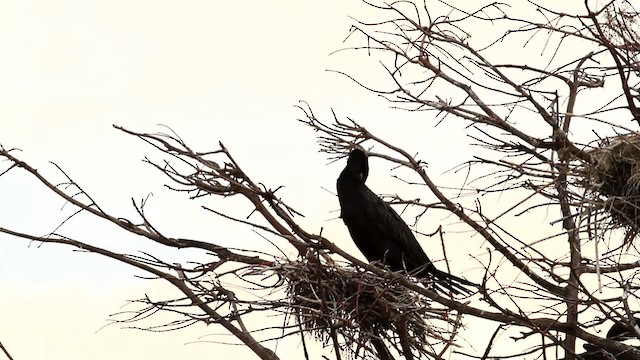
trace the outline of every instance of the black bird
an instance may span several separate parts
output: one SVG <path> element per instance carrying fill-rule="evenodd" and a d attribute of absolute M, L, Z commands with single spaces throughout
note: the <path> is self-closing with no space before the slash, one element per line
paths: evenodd
<path fill-rule="evenodd" d="M 626 324 L 622 322 L 616 322 L 609 330 L 607 334 L 607 339 L 614 339 L 619 341 L 626 340 L 632 338 L 636 338 L 635 332 Z M 635 325 L 640 325 L 640 318 L 634 316 L 634 321 L 630 323 L 633 325 L 635 321 Z"/>
<path fill-rule="evenodd" d="M 628 360 L 635 359 L 635 356 L 627 353 L 614 354 L 599 347 L 593 344 L 588 343 L 583 345 L 586 352 L 578 355 L 585 360 L 608 360 L 612 359 L 621 360 Z M 606 338 L 618 341 L 622 341 L 630 339 L 636 339 L 635 332 L 626 324 L 622 322 L 615 322 L 607 333 Z M 634 316 L 635 323 L 640 325 L 640 318 Z M 560 360 L 566 360 L 567 358 Z"/>
<path fill-rule="evenodd" d="M 383 263 L 393 271 L 405 270 L 415 277 L 430 280 L 435 280 L 435 286 L 441 290 L 447 289 L 456 294 L 473 292 L 465 286 L 478 286 L 468 281 L 437 269 L 426 254 L 407 225 L 391 206 L 382 200 L 365 185 L 369 170 L 367 156 L 363 150 L 357 148 L 351 151 L 346 166 L 337 180 L 337 191 L 341 209 L 341 216 L 355 244 L 370 262 L 376 261 Z"/>

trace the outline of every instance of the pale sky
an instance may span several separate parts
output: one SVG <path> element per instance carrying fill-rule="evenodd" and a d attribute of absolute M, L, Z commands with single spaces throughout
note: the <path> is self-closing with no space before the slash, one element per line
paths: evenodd
<path fill-rule="evenodd" d="M 175 235 L 230 243 L 242 233 L 244 241 L 259 241 L 256 236 L 203 212 L 180 196 L 162 189 L 166 180 L 140 161 L 146 155 L 156 155 L 150 148 L 112 128 L 113 123 L 138 131 L 162 131 L 158 124 L 170 126 L 195 148 L 209 151 L 221 140 L 232 150 L 235 157 L 254 178 L 271 185 L 286 184 L 292 200 L 303 191 L 308 202 L 296 203 L 320 228 L 338 205 L 322 187 L 332 188 L 341 165 L 326 166 L 326 159 L 317 152 L 314 134 L 295 120 L 302 114 L 293 107 L 300 100 L 310 101 L 316 111 L 328 114 L 331 106 L 341 113 L 364 118 L 388 107 L 344 77 L 324 71 L 328 69 L 348 70 L 354 66 L 349 54 L 329 55 L 342 46 L 352 20 L 348 18 L 368 9 L 357 1 L 300 2 L 130 1 L 94 2 L 67 0 L 6 2 L 0 8 L 0 144 L 24 150 L 19 155 L 49 176 L 59 175 L 47 161 L 55 161 L 104 207 L 117 214 L 133 215 L 129 200 L 154 192 L 151 208 L 158 222 Z M 30 245 L 25 241 L 0 235 L 0 283 L 0 340 L 16 359 L 167 359 L 204 357 L 231 351 L 235 359 L 256 357 L 241 347 L 206 343 L 189 344 L 208 334 L 224 334 L 222 327 L 197 327 L 170 333 L 150 333 L 111 326 L 100 331 L 110 314 L 120 311 L 126 300 L 169 290 L 165 284 L 134 279 L 133 275 L 144 275 L 121 264 L 89 254 L 73 253 L 69 247 Z M 26 177 L 17 174 L 0 178 L 0 225 L 41 235 L 50 231 L 66 216 L 60 210 L 63 204 Z M 132 254 L 141 248 L 141 242 L 85 216 L 65 228 L 80 239 Z M 234 338 L 222 336 L 222 341 L 235 343 Z"/>
<path fill-rule="evenodd" d="M 49 161 L 57 163 L 105 208 L 119 216 L 131 216 L 130 197 L 141 198 L 152 192 L 151 212 L 158 223 L 172 235 L 213 241 L 221 245 L 261 240 L 254 234 L 206 213 L 180 195 L 162 189 L 166 179 L 140 160 L 146 155 L 159 157 L 150 147 L 112 128 L 112 123 L 139 131 L 162 131 L 158 124 L 170 126 L 193 148 L 210 151 L 221 140 L 253 179 L 272 186 L 287 185 L 281 195 L 306 216 L 302 223 L 311 231 L 320 230 L 345 249 L 357 253 L 337 215 L 337 200 L 322 187 L 332 190 L 343 163 L 327 164 L 326 156 L 317 153 L 315 134 L 295 120 L 303 115 L 294 106 L 300 100 L 306 100 L 327 120 L 333 107 L 340 116 L 350 116 L 374 131 L 384 129 L 385 138 L 411 149 L 438 149 L 438 153 L 426 156 L 433 174 L 440 174 L 469 157 L 460 126 L 433 128 L 433 122 L 416 122 L 417 115 L 390 109 L 389 104 L 345 78 L 326 69 L 354 72 L 373 84 L 387 81 L 377 60 L 355 52 L 330 53 L 341 48 L 354 18 L 367 18 L 373 10 L 357 0 L 305 1 L 123 1 L 97 2 L 76 0 L 46 1 L 27 0 L 2 3 L 0 12 L 0 145 L 23 149 L 17 155 L 55 179 L 62 180 Z M 25 241 L 0 235 L 0 340 L 16 359 L 154 359 L 199 358 L 232 353 L 234 359 L 252 359 L 256 356 L 239 346 L 195 342 L 207 335 L 225 333 L 221 327 L 203 326 L 167 333 L 151 333 L 111 326 L 101 330 L 110 314 L 120 311 L 127 300 L 171 290 L 164 284 L 136 279 L 140 272 L 96 255 L 76 253 L 63 246 L 30 244 Z M 66 216 L 61 203 L 30 179 L 17 173 L 0 177 L 0 226 L 41 234 L 48 233 Z M 131 252 L 140 250 L 143 243 L 89 217 L 79 217 L 65 228 L 76 237 L 112 249 Z M 287 360 L 287 351 L 298 355 L 298 341 L 293 341 L 277 354 Z M 393 192 L 380 178 L 370 181 L 381 192 Z M 160 254 L 168 255 L 168 249 L 154 248 Z M 388 174 L 388 168 L 371 171 Z M 169 255 L 187 258 L 188 254 Z"/>

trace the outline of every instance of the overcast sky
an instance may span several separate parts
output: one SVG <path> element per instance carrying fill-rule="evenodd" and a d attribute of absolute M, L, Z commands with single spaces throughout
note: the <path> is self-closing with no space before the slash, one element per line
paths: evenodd
<path fill-rule="evenodd" d="M 54 179 L 62 180 L 48 161 L 56 162 L 104 207 L 117 215 L 131 215 L 130 197 L 141 198 L 153 191 L 152 209 L 155 218 L 172 235 L 208 239 L 221 243 L 238 240 L 238 230 L 162 189 L 165 180 L 140 161 L 153 150 L 112 128 L 112 123 L 140 131 L 159 131 L 158 123 L 170 126 L 195 148 L 209 150 L 222 140 L 246 170 L 257 179 L 271 185 L 287 184 L 290 197 L 304 192 L 308 201 L 299 205 L 305 213 L 316 212 L 316 229 L 335 216 L 336 200 L 320 187 L 332 188 L 341 164 L 326 168 L 326 158 L 318 154 L 314 134 L 295 120 L 302 115 L 294 106 L 300 100 L 308 100 L 317 111 L 328 115 L 331 106 L 341 113 L 364 118 L 388 107 L 343 77 L 324 71 L 328 69 L 348 70 L 354 65 L 349 54 L 329 55 L 342 47 L 352 21 L 348 15 L 358 16 L 369 9 L 356 1 L 262 1 L 121 1 L 99 2 L 66 0 L 5 2 L 0 12 L 0 144 L 22 149 L 18 155 Z M 133 275 L 144 275 L 117 263 L 92 255 L 75 253 L 63 246 L 40 246 L 0 235 L 0 284 L 0 340 L 16 359 L 168 359 L 201 357 L 232 350 L 235 358 L 255 358 L 242 348 L 206 343 L 184 345 L 205 335 L 225 333 L 222 329 L 197 327 L 165 335 L 110 326 L 100 331 L 109 315 L 121 310 L 126 301 L 150 293 L 163 294 L 168 288 L 159 282 L 136 280 Z M 0 178 L 0 226 L 42 234 L 52 231 L 64 217 L 63 204 L 30 179 L 17 173 Z M 141 248 L 137 239 L 125 238 L 115 229 L 84 216 L 64 228 L 81 240 L 132 253 Z M 258 241 L 247 232 L 242 241 Z"/>
<path fill-rule="evenodd" d="M 152 215 L 171 235 L 207 239 L 223 244 L 239 241 L 258 241 L 255 236 L 201 211 L 181 196 L 162 189 L 166 180 L 140 161 L 146 155 L 155 155 L 152 149 L 112 128 L 113 124 L 139 131 L 160 131 L 158 124 L 168 125 L 195 149 L 211 150 L 222 140 L 251 177 L 271 186 L 287 185 L 283 193 L 306 217 L 304 221 L 312 232 L 326 227 L 336 243 L 357 253 L 340 221 L 336 221 L 337 200 L 322 187 L 332 190 L 343 163 L 328 164 L 325 156 L 318 153 L 314 133 L 296 121 L 303 114 L 293 106 L 306 99 L 317 113 L 328 119 L 332 107 L 340 116 L 351 116 L 372 130 L 383 129 L 386 138 L 414 149 L 425 145 L 439 150 L 427 159 L 435 175 L 464 160 L 469 153 L 455 141 L 457 128 L 433 128 L 431 122 L 415 122 L 416 115 L 388 108 L 389 104 L 340 75 L 325 70 L 332 69 L 356 73 L 373 83 L 385 83 L 379 62 L 358 52 L 332 52 L 341 48 L 354 18 L 365 19 L 375 11 L 357 0 L 293 1 L 122 1 L 97 2 L 77 0 L 45 1 L 4 2 L 0 7 L 0 145 L 22 149 L 16 154 L 50 177 L 63 180 L 49 161 L 57 163 L 105 208 L 119 216 L 132 215 L 130 197 L 141 198 L 152 192 Z M 126 300 L 169 289 L 163 284 L 133 278 L 141 273 L 95 255 L 75 253 L 63 246 L 42 246 L 2 235 L 0 239 L 0 340 L 16 359 L 155 359 L 198 358 L 231 351 L 235 359 L 255 357 L 241 347 L 197 342 L 203 335 L 224 333 L 220 327 L 197 327 L 176 332 L 156 334 L 110 326 L 100 331 L 110 314 L 120 311 Z M 28 177 L 13 173 L 0 179 L 0 226 L 44 235 L 64 219 L 63 204 Z M 139 239 L 124 237 L 115 229 L 86 217 L 73 221 L 66 229 L 83 240 L 121 251 L 133 252 L 140 249 Z M 383 190 L 382 180 L 370 179 Z"/>

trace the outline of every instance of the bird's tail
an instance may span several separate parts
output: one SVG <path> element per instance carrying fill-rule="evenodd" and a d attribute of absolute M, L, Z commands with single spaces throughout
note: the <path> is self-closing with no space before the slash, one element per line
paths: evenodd
<path fill-rule="evenodd" d="M 472 295 L 479 286 L 479 285 L 462 278 L 458 277 L 447 272 L 435 269 L 430 272 L 432 276 L 433 286 L 437 289 L 442 292 L 446 292 L 447 290 L 454 294 L 458 295 L 462 294 L 467 295 Z"/>

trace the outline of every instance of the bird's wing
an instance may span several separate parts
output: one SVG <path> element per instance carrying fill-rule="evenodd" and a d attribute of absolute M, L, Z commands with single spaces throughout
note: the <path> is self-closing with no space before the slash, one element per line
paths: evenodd
<path fill-rule="evenodd" d="M 401 217 L 391 206 L 365 187 L 363 195 L 365 202 L 363 208 L 372 228 L 372 236 L 381 248 L 378 248 L 378 253 L 387 253 L 386 261 L 392 268 L 405 269 L 419 277 L 437 278 L 445 283 L 435 285 L 448 289 L 455 293 L 471 293 L 465 286 L 477 286 L 466 280 L 437 269 L 418 242 L 410 229 Z"/>
<path fill-rule="evenodd" d="M 367 189 L 366 198 L 370 205 L 365 207 L 367 214 L 380 237 L 386 240 L 388 246 L 395 246 L 397 251 L 403 253 L 404 261 L 407 269 L 412 270 L 421 266 L 433 267 L 430 260 L 418 242 L 410 229 L 397 212 L 387 203 L 382 200 L 374 193 Z M 390 251 L 395 249 L 391 248 Z"/>

